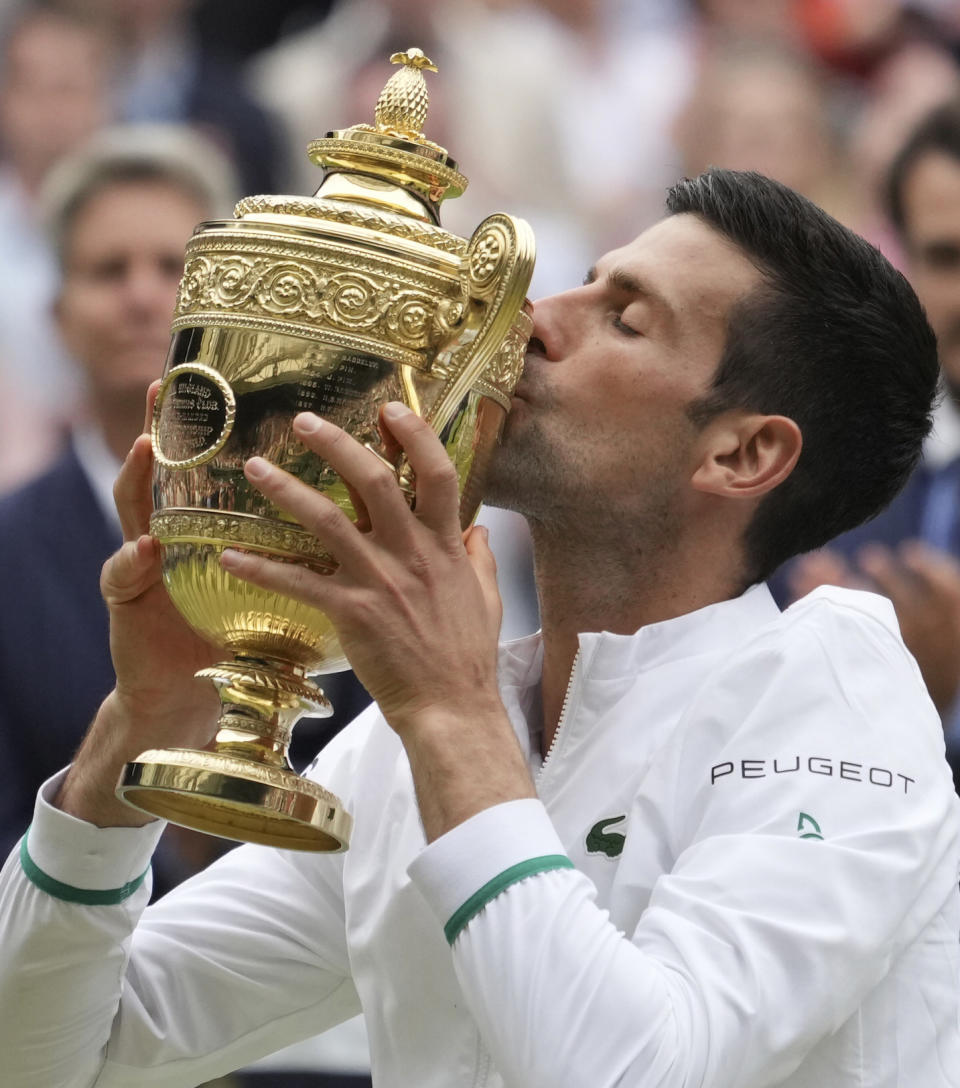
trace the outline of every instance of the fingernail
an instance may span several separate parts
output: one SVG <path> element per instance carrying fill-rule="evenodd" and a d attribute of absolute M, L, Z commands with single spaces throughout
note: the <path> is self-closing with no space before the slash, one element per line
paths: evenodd
<path fill-rule="evenodd" d="M 269 463 L 264 459 L 260 457 L 252 457 L 245 462 L 244 471 L 248 479 L 255 480 L 260 480 L 266 477 L 270 470 Z"/>
<path fill-rule="evenodd" d="M 232 567 L 237 567 L 242 563 L 243 557 L 239 551 L 231 549 L 225 549 L 221 554 L 220 560 L 221 566 L 228 569 Z"/>
<path fill-rule="evenodd" d="M 302 412 L 297 415 L 294 420 L 295 427 L 302 433 L 314 433 L 320 430 L 322 425 L 322 420 L 315 413 L 309 412 Z"/>
<path fill-rule="evenodd" d="M 396 420 L 413 413 L 411 409 L 401 402 L 388 402 L 383 408 L 383 414 L 385 418 Z"/>

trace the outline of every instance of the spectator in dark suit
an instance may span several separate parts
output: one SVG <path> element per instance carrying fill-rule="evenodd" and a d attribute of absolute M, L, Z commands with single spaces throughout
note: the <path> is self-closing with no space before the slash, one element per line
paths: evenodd
<path fill-rule="evenodd" d="M 796 559 L 774 577 L 775 591 L 783 603 L 803 595 L 819 584 L 866 584 L 885 593 L 894 603 L 905 641 L 917 660 L 932 697 L 943 717 L 948 751 L 960 790 L 960 102 L 950 102 L 934 110 L 917 128 L 892 163 L 887 190 L 889 217 L 899 234 L 908 263 L 907 272 L 936 332 L 944 389 L 932 439 L 925 450 L 924 462 L 898 497 L 879 517 L 832 542 L 830 548 Z"/>
<path fill-rule="evenodd" d="M 50 179 L 46 194 L 62 277 L 54 310 L 60 333 L 85 381 L 86 416 L 76 421 L 68 447 L 48 472 L 0 501 L 0 568 L 4 575 L 4 607 L 0 612 L 0 738 L 4 753 L 5 783 L 0 795 L 0 844 L 11 845 L 29 823 L 35 786 L 71 756 L 101 700 L 114 682 L 108 649 L 106 613 L 99 595 L 99 569 L 121 538 L 111 493 L 113 477 L 142 425 L 145 389 L 162 371 L 185 243 L 196 223 L 224 205 L 226 169 L 209 166 L 213 153 L 198 137 L 174 128 L 144 128 L 107 133 L 67 162 Z"/>

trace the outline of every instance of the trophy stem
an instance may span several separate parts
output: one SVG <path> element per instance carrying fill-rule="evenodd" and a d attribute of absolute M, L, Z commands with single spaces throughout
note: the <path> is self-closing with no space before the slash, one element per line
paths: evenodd
<path fill-rule="evenodd" d="M 290 769 L 288 751 L 293 725 L 305 711 L 319 717 L 331 716 L 333 708 L 321 689 L 295 666 L 274 659 L 238 654 L 232 662 L 220 663 L 197 672 L 196 677 L 210 679 L 216 687 L 221 700 L 222 710 L 213 747 L 213 751 L 274 766 Z"/>
<path fill-rule="evenodd" d="M 309 851 L 339 851 L 347 848 L 352 820 L 335 796 L 292 770 L 287 753 L 293 724 L 304 711 L 326 717 L 333 709 L 321 690 L 294 665 L 265 658 L 237 655 L 232 662 L 219 663 L 195 674 L 214 681 L 223 707 L 211 749 L 200 751 L 181 749 L 149 750 L 127 765 L 117 789 L 118 796 L 139 809 L 188 828 L 236 840 Z"/>

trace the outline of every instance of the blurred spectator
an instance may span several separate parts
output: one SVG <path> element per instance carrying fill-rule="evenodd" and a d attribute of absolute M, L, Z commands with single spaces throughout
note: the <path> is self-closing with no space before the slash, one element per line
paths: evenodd
<path fill-rule="evenodd" d="M 678 118 L 675 130 L 685 174 L 692 176 L 709 165 L 756 170 L 795 188 L 882 249 L 896 264 L 902 261 L 899 243 L 885 212 L 883 187 L 892 159 L 911 131 L 933 107 L 960 93 L 960 70 L 948 47 L 935 39 L 930 28 L 910 29 L 898 4 L 879 5 L 868 12 L 831 0 L 825 4 L 794 6 L 795 24 L 758 35 L 759 24 L 732 17 L 707 24 L 701 39 L 700 62 L 694 90 Z M 826 9 L 841 8 L 832 24 Z"/>
<path fill-rule="evenodd" d="M 119 130 L 107 132 L 60 164 L 47 181 L 44 196 L 62 276 L 54 306 L 59 329 L 84 379 L 86 410 L 60 459 L 42 476 L 0 500 L 0 568 L 7 572 L 5 608 L 0 619 L 0 736 L 10 774 L 0 800 L 0 839 L 9 847 L 28 825 L 38 784 L 69 760 L 97 706 L 114 683 L 107 641 L 107 617 L 98 590 L 102 562 L 119 545 L 120 531 L 112 500 L 113 478 L 142 425 L 146 387 L 162 371 L 185 243 L 197 221 L 223 205 L 225 166 L 217 174 L 217 152 L 186 131 Z"/>
<path fill-rule="evenodd" d="M 937 334 L 946 395 L 937 415 L 935 432 L 925 448 L 924 462 L 889 508 L 868 524 L 835 540 L 829 548 L 795 560 L 774 578 L 774 588 L 782 601 L 801 596 L 823 583 L 871 586 L 888 595 L 894 603 L 905 641 L 916 658 L 933 699 L 943 717 L 951 762 L 960 785 L 960 514 L 960 103 L 959 99 L 936 109 L 916 130 L 895 159 L 888 179 L 889 216 L 900 234 L 911 279 Z"/>
<path fill-rule="evenodd" d="M 899 0 L 798 0 L 795 6 L 795 16 L 808 44 L 817 54 L 833 64 L 862 74 L 887 47 L 902 25 L 905 5 Z"/>
<path fill-rule="evenodd" d="M 675 181 L 681 165 L 671 134 L 675 116 L 690 92 L 699 42 L 695 23 L 667 19 L 662 11 L 657 19 L 642 6 L 603 0 L 541 0 L 541 6 L 554 14 L 557 43 L 551 55 L 553 86 L 549 88 L 563 155 L 563 174 L 549 180 L 551 186 L 563 184 L 564 218 L 573 223 L 592 251 L 588 263 L 600 252 L 619 246 L 662 216 L 665 187 Z M 568 287 L 580 278 L 556 285 L 556 289 Z"/>
<path fill-rule="evenodd" d="M 721 39 L 704 56 L 692 95 L 677 120 L 676 133 L 683 160 L 683 174 L 694 177 L 710 165 L 759 172 L 792 187 L 846 223 L 852 218 L 852 199 L 844 184 L 844 165 L 832 119 L 831 83 L 810 57 L 781 45 L 744 39 Z"/>
<path fill-rule="evenodd" d="M 693 5 L 700 13 L 707 26 L 711 31 L 740 38 L 744 37 L 773 42 L 796 43 L 800 35 L 800 29 L 797 22 L 798 6 L 797 0 L 693 0 Z"/>
<path fill-rule="evenodd" d="M 859 207 L 855 221 L 849 224 L 879 247 L 898 264 L 903 260 L 899 237 L 891 231 L 883 189 L 894 157 L 916 127 L 931 110 L 960 93 L 960 70 L 950 52 L 943 46 L 932 41 L 914 40 L 904 42 L 877 64 L 865 87 L 864 104 L 850 137 L 850 165 Z"/>
<path fill-rule="evenodd" d="M 51 305 L 58 275 L 38 216 L 37 197 L 47 173 L 59 158 L 85 141 L 109 116 L 107 75 L 110 43 L 96 24 L 85 17 L 42 6 L 22 6 L 7 19 L 0 49 L 0 235 L 5 259 L 0 267 L 0 384 L 3 400 L 0 423 L 0 491 L 43 469 L 61 441 L 61 426 L 75 409 L 77 385 L 52 321 Z"/>
<path fill-rule="evenodd" d="M 893 55 L 912 42 L 926 42 L 945 46 L 956 42 L 960 24 L 955 0 L 796 0 L 795 15 L 807 47 L 832 67 L 860 78 L 868 79 Z"/>
<path fill-rule="evenodd" d="M 20 383 L 3 374 L 0 366 L 0 495 L 8 491 L 41 472 L 55 456 L 63 440 L 60 419 L 59 405 L 53 405 L 48 409 L 36 403 L 33 395 L 25 395 Z M 52 389 L 49 394 L 52 398 L 57 395 L 57 389 Z"/>
<path fill-rule="evenodd" d="M 285 173 L 282 148 L 273 119 L 250 98 L 237 67 L 228 54 L 212 50 L 195 32 L 190 14 L 196 0 L 60 0 L 76 9 L 97 13 L 113 30 L 118 48 L 116 83 L 118 117 L 125 122 L 181 122 L 193 125 L 221 147 L 237 168 L 243 193 L 271 193 L 283 188 Z"/>

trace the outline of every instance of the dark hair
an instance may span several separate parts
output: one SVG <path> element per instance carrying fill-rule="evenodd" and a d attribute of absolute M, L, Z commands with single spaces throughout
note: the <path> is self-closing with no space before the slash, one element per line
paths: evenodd
<path fill-rule="evenodd" d="M 919 461 L 923 440 L 929 432 L 938 379 L 937 345 L 921 306 L 908 283 L 875 248 L 794 191 L 759 174 L 716 169 L 672 187 L 666 200 L 669 214 L 694 213 L 740 249 L 763 273 L 762 284 L 733 308 L 728 318 L 726 344 L 709 392 L 689 409 L 698 426 L 725 410 L 736 409 L 788 416 L 800 426 L 803 449 L 791 475 L 763 499 L 745 534 L 746 582 L 762 580 L 789 557 L 815 548 L 876 515 L 899 491 Z"/>
<path fill-rule="evenodd" d="M 954 99 L 937 107 L 928 114 L 915 129 L 895 157 L 887 173 L 884 193 L 888 216 L 902 237 L 907 234 L 907 226 L 903 197 L 908 177 L 918 162 L 929 154 L 941 153 L 960 162 L 960 100 Z"/>

